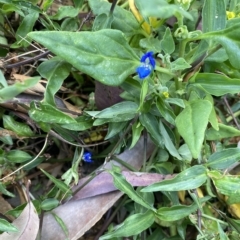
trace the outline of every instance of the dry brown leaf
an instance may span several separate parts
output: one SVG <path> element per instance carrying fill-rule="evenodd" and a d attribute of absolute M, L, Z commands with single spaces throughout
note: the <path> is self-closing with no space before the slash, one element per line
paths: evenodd
<path fill-rule="evenodd" d="M 94 197 L 78 200 L 71 199 L 71 200 L 53 210 L 53 212 L 61 218 L 65 224 L 69 232 L 68 238 L 71 240 L 77 240 L 99 220 L 100 220 L 106 211 L 124 194 L 118 191 L 113 191 L 115 192 L 99 195 Z M 50 213 L 47 213 L 43 219 L 43 226 L 41 236 L 41 240 L 65 240 L 66 236 L 61 228 Z M 143 139 L 140 140 L 133 149 L 125 151 L 117 157 L 131 165 L 137 169 L 140 169 L 143 163 L 143 159 L 144 153 L 143 151 L 144 147 Z M 154 148 L 154 144 L 149 141 L 147 147 L 147 156 L 149 157 L 152 152 Z M 113 164 L 120 166 L 120 164 L 114 161 L 111 161 L 105 165 L 104 164 L 104 168 L 111 168 Z M 120 167 L 126 171 L 122 166 Z"/>
<path fill-rule="evenodd" d="M 0 235 L 0 239 L 3 240 L 35 240 L 37 236 L 39 228 L 39 220 L 38 215 L 32 203 L 31 202 L 26 205 L 26 206 L 19 217 L 15 220 L 14 220 L 12 224 L 19 230 L 18 232 L 14 232 L 8 233 L 6 232 Z"/>
<path fill-rule="evenodd" d="M 75 194 L 72 200 L 78 200 L 95 196 L 106 193 L 107 193 L 118 190 L 114 187 L 112 175 L 107 172 L 102 172 L 93 179 L 79 191 Z M 138 186 L 147 186 L 154 183 L 167 179 L 169 179 L 175 176 L 176 175 L 167 175 L 152 173 L 134 172 L 126 171 L 122 171 L 122 174 L 131 185 L 135 187 Z M 86 182 L 88 181 L 89 177 L 85 177 L 79 181 L 79 183 L 75 188 L 74 186 L 73 191 L 82 186 Z"/>
<path fill-rule="evenodd" d="M 3 195 L 0 195 L 0 213 L 4 215 L 6 212 L 13 209 L 11 205 L 1 196 Z M 15 218 L 13 216 L 9 215 L 7 215 L 8 219 L 10 219 L 12 222 Z"/>

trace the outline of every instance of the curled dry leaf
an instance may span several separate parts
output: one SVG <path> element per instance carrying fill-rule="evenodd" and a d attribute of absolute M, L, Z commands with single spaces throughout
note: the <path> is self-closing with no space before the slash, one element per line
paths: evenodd
<path fill-rule="evenodd" d="M 64 222 L 68 230 L 69 234 L 68 238 L 71 240 L 76 240 L 80 237 L 96 223 L 106 212 L 106 211 L 124 194 L 118 191 L 113 192 L 104 194 L 92 197 L 79 200 L 72 199 L 52 211 L 59 216 Z M 59 225 L 55 220 L 51 213 L 47 213 L 43 219 L 43 226 L 41 236 L 41 240 L 65 240 L 66 237 L 63 231 Z M 137 169 L 140 169 L 143 163 L 143 152 L 144 146 L 143 139 L 140 140 L 132 150 L 127 150 L 123 153 L 117 156 L 122 160 L 131 165 Z M 154 144 L 149 141 L 147 145 L 147 157 L 149 157 L 152 152 L 154 148 Z M 111 161 L 105 165 L 104 164 L 104 168 L 111 168 L 113 164 L 118 165 L 120 164 L 114 161 Z M 127 170 L 125 169 L 121 166 L 122 170 Z"/>
<path fill-rule="evenodd" d="M 37 236 L 39 228 L 39 220 L 38 215 L 33 204 L 31 202 L 26 205 L 26 206 L 19 217 L 15 220 L 14 220 L 12 224 L 19 230 L 18 232 L 14 232 L 8 233 L 6 232 L 0 235 L 0 239 L 3 240 L 35 240 Z"/>

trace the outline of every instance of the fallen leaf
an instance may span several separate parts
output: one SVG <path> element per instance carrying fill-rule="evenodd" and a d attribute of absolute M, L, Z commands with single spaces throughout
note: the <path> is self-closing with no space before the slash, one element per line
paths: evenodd
<path fill-rule="evenodd" d="M 12 224 L 20 231 L 16 232 L 12 232 L 10 233 L 4 232 L 4 233 L 0 235 L 0 239 L 3 240 L 35 240 L 37 236 L 39 228 L 39 220 L 38 215 L 32 203 L 31 202 L 26 205 L 26 206 L 20 215 L 16 220 L 14 220 Z"/>
<path fill-rule="evenodd" d="M 65 224 L 69 233 L 69 237 L 65 235 L 63 231 L 52 215 L 49 213 L 45 214 L 43 220 L 43 226 L 41 236 L 41 240 L 64 240 L 68 237 L 68 239 L 73 240 L 77 240 L 98 221 L 102 218 L 102 217 L 107 211 L 124 193 L 118 191 L 114 191 L 109 193 L 103 194 L 89 198 L 82 199 L 80 200 L 72 199 L 52 211 L 61 218 Z M 132 166 L 137 169 L 140 169 L 143 163 L 144 149 L 144 142 L 142 137 L 133 149 L 127 150 L 121 154 L 117 156 L 119 158 Z M 147 145 L 147 156 L 148 158 L 154 149 L 154 145 L 150 140 Z M 111 161 L 105 165 L 103 169 L 110 168 L 114 165 L 119 165 L 123 170 L 127 170 L 118 163 L 114 161 Z"/>

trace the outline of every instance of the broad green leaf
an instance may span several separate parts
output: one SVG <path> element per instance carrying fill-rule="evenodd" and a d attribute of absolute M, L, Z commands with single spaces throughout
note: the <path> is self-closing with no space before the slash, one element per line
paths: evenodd
<path fill-rule="evenodd" d="M 62 124 L 61 127 L 67 129 L 75 131 L 83 131 L 92 127 L 93 121 L 93 119 L 85 116 L 80 116 L 76 118 L 75 119 L 76 123 Z"/>
<path fill-rule="evenodd" d="M 55 106 L 55 101 L 54 96 L 61 87 L 63 82 L 67 77 L 68 76 L 71 69 L 71 65 L 56 57 L 53 58 L 44 62 L 38 67 L 38 71 L 42 77 L 48 80 L 47 83 L 46 90 L 44 94 L 44 101 L 50 104 L 51 105 Z"/>
<path fill-rule="evenodd" d="M 172 35 L 170 28 L 166 28 L 166 30 L 162 40 L 161 41 L 161 47 L 165 54 L 169 54 L 169 55 L 174 52 L 175 48 L 175 45 Z"/>
<path fill-rule="evenodd" d="M 12 99 L 19 94 L 24 91 L 32 87 L 37 84 L 40 79 L 40 77 L 32 77 L 22 82 L 18 82 L 10 86 L 5 87 L 1 89 L 0 90 L 0 102 L 3 102 Z"/>
<path fill-rule="evenodd" d="M 39 17 L 39 13 L 34 11 L 32 11 L 32 12 L 25 16 L 18 29 L 17 28 L 16 37 L 17 42 L 11 46 L 14 47 L 26 47 L 30 45 L 30 42 L 28 38 L 27 37 L 27 41 L 25 41 L 25 37 L 26 38 L 28 33 L 32 31 L 36 21 L 37 21 L 38 17 Z"/>
<path fill-rule="evenodd" d="M 180 205 L 176 205 L 171 207 L 163 207 L 158 209 L 157 212 L 157 216 L 160 220 L 165 221 L 176 221 L 184 218 L 188 216 L 192 213 L 196 211 L 198 208 L 197 204 L 193 203 L 195 204 L 193 204 L 189 206 Z"/>
<path fill-rule="evenodd" d="M 160 130 L 164 140 L 164 144 L 166 148 L 172 156 L 176 157 L 178 160 L 182 160 L 182 158 L 179 154 L 171 139 L 162 122 L 160 122 Z"/>
<path fill-rule="evenodd" d="M 59 205 L 59 201 L 57 199 L 53 198 L 48 198 L 41 202 L 41 209 L 45 211 L 47 211 L 51 210 L 55 208 Z"/>
<path fill-rule="evenodd" d="M 205 0 L 204 2 L 202 14 L 202 28 L 204 33 L 206 32 L 210 32 L 220 30 L 225 28 L 226 22 L 226 15 L 225 0 Z"/>
<path fill-rule="evenodd" d="M 218 227 L 219 239 L 222 240 L 229 240 L 228 236 L 227 235 L 223 230 L 222 227 L 218 221 L 217 223 Z"/>
<path fill-rule="evenodd" d="M 162 51 L 161 44 L 160 40 L 156 38 L 152 37 L 148 37 L 148 38 L 141 39 L 139 43 L 139 44 L 141 47 L 150 51 L 156 52 L 160 52 Z"/>
<path fill-rule="evenodd" d="M 54 15 L 49 17 L 52 19 L 57 20 L 62 20 L 64 18 L 68 17 L 73 18 L 77 16 L 79 12 L 79 9 L 76 8 L 72 6 L 60 6 L 58 9 L 57 13 Z"/>
<path fill-rule="evenodd" d="M 137 112 L 138 106 L 136 103 L 129 101 L 123 101 L 103 110 L 94 117 L 97 118 L 109 118 L 110 120 L 116 122 L 118 118 L 119 119 L 122 121 L 125 121 L 122 119 L 128 120 L 132 119 L 136 114 Z"/>
<path fill-rule="evenodd" d="M 228 55 L 230 62 L 232 66 L 238 69 L 240 69 L 240 61 L 239 63 L 240 55 L 240 42 L 239 35 L 240 23 L 239 23 L 223 30 L 205 33 L 197 37 L 196 39 L 211 39 L 217 42 L 222 45 L 225 49 Z"/>
<path fill-rule="evenodd" d="M 110 30 L 113 20 L 113 15 L 110 15 L 110 16 L 105 13 L 103 13 L 99 15 L 95 18 L 92 29 L 95 31 L 97 31 L 103 29 L 107 29 L 109 28 Z"/>
<path fill-rule="evenodd" d="M 20 163 L 28 161 L 32 159 L 33 157 L 29 154 L 26 152 L 19 150 L 13 150 L 9 151 L 6 155 L 7 160 L 13 163 Z"/>
<path fill-rule="evenodd" d="M 127 181 L 124 176 L 120 173 L 115 172 L 113 171 L 109 171 L 109 172 L 113 177 L 113 182 L 115 187 L 124 193 L 128 195 L 128 197 L 132 199 L 135 202 L 139 204 L 148 209 L 150 209 L 154 211 L 154 208 L 141 197 Z"/>
<path fill-rule="evenodd" d="M 170 4 L 165 0 L 153 0 L 149 1 L 143 0 L 135 0 L 135 3 L 142 16 L 143 16 L 145 20 L 148 20 L 148 17 L 154 17 L 166 19 L 173 16 L 177 14 L 180 14 L 187 18 L 191 20 L 193 20 L 193 19 L 190 13 L 189 13 L 184 10 L 179 6 L 174 4 Z"/>
<path fill-rule="evenodd" d="M 140 25 L 131 12 L 123 8 L 116 5 L 113 14 L 113 20 L 111 24 L 111 28 L 120 30 L 121 31 L 129 37 L 133 35 L 138 32 L 141 28 Z M 103 0 L 89 0 L 88 2 L 90 6 L 90 7 L 95 15 L 108 14 L 110 10 L 112 4 L 107 1 Z"/>
<path fill-rule="evenodd" d="M 5 232 L 18 232 L 19 230 L 13 225 L 4 219 L 0 219 L 0 231 Z"/>
<path fill-rule="evenodd" d="M 240 160 L 240 148 L 229 148 L 218 152 L 213 153 L 209 158 L 207 163 L 205 165 L 213 169 L 225 169 L 229 167 L 236 162 Z"/>
<path fill-rule="evenodd" d="M 162 135 L 160 134 L 159 125 L 158 121 L 157 121 L 156 117 L 149 113 L 144 113 L 140 115 L 139 119 L 141 123 L 146 129 L 150 136 L 158 146 L 162 146 L 164 142 Z"/>
<path fill-rule="evenodd" d="M 113 137 L 117 134 L 120 133 L 127 124 L 127 122 L 110 122 L 108 125 L 108 131 L 106 137 L 105 135 L 105 140 L 109 139 Z"/>
<path fill-rule="evenodd" d="M 150 210 L 149 210 L 144 213 L 140 213 L 132 215 L 126 219 L 123 223 L 117 226 L 116 227 L 113 232 L 108 233 L 100 237 L 99 240 L 112 239 L 113 239 L 116 237 L 127 237 L 140 234 L 143 231 L 147 229 L 153 224 L 155 216 L 154 217 L 154 213 Z"/>
<path fill-rule="evenodd" d="M 56 185 L 62 192 L 67 193 L 71 193 L 71 189 L 69 189 L 69 187 L 63 182 L 57 179 L 53 176 L 48 173 L 42 169 L 40 170 Z"/>
<path fill-rule="evenodd" d="M 199 73 L 193 78 L 194 80 L 189 84 L 195 86 L 202 89 L 208 93 L 215 96 L 222 96 L 229 93 L 234 94 L 240 92 L 240 79 L 232 79 L 226 76 L 221 74 L 209 73 Z"/>
<path fill-rule="evenodd" d="M 193 156 L 193 158 L 198 158 L 199 155 L 201 150 L 202 145 L 204 138 L 206 128 L 208 123 L 208 119 L 210 115 L 212 109 L 212 105 L 209 101 L 205 100 L 200 100 L 200 99 L 189 103 L 185 108 L 176 118 L 176 125 L 179 132 L 187 144 Z"/>
<path fill-rule="evenodd" d="M 4 128 L 10 130 L 11 130 L 15 133 L 20 136 L 30 137 L 34 135 L 33 131 L 31 129 L 26 123 L 22 123 L 15 121 L 13 117 L 9 115 L 4 115 L 2 116 Z"/>
<path fill-rule="evenodd" d="M 30 105 L 29 115 L 34 121 L 39 122 L 45 122 L 50 124 L 52 123 L 65 124 L 76 123 L 76 120 L 52 106 L 46 103 L 41 103 L 39 102 L 37 106 L 36 103 L 32 102 Z"/>
<path fill-rule="evenodd" d="M 52 52 L 73 65 L 77 69 L 87 74 L 106 85 L 116 86 L 122 83 L 128 76 L 136 71 L 136 69 L 140 64 L 139 58 L 134 51 L 129 45 L 123 33 L 117 30 L 106 29 L 95 32 L 90 32 L 86 31 L 80 32 L 59 32 L 51 31 L 31 32 L 28 36 L 46 47 Z"/>
<path fill-rule="evenodd" d="M 173 62 L 171 64 L 171 70 L 174 71 L 183 70 L 191 67 L 192 66 L 188 64 L 184 58 L 179 58 L 177 59 Z"/>
<path fill-rule="evenodd" d="M 217 132 L 215 129 L 211 128 L 207 129 L 206 134 L 206 139 L 210 141 L 219 140 L 223 139 L 224 138 L 228 138 L 240 136 L 240 131 L 237 129 L 231 126 L 229 126 L 219 123 L 219 129 Z"/>
<path fill-rule="evenodd" d="M 240 187 L 239 189 L 240 181 L 240 177 L 238 176 L 225 176 L 223 175 L 219 178 L 213 178 L 212 176 L 212 180 L 218 192 L 219 192 L 224 195 L 228 196 L 228 198 L 227 200 L 229 204 L 238 203 L 240 202 Z"/>
<path fill-rule="evenodd" d="M 154 191 L 152 192 L 161 191 L 177 191 L 194 189 L 200 187 L 207 179 L 207 172 L 206 168 L 200 165 L 196 165 L 194 166 L 189 168 L 180 173 L 175 177 L 169 180 L 164 180 L 160 182 L 156 183 L 142 189 L 141 191 L 145 192 L 149 192 Z"/>

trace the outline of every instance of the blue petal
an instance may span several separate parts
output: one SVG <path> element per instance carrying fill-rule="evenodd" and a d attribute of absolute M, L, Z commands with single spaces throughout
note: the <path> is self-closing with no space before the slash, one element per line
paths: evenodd
<path fill-rule="evenodd" d="M 152 70 L 152 68 L 148 65 L 142 64 L 144 65 L 139 66 L 136 70 L 138 74 L 140 79 L 143 79 L 150 75 L 150 74 Z"/>
<path fill-rule="evenodd" d="M 153 69 L 155 69 L 155 67 L 156 63 L 154 58 L 153 57 L 149 57 L 149 61 Z"/>
<path fill-rule="evenodd" d="M 92 158 L 92 154 L 89 152 L 84 152 L 83 157 L 82 155 L 82 160 L 86 162 L 91 163 L 93 162 Z"/>
<path fill-rule="evenodd" d="M 152 52 L 148 52 L 144 54 L 141 58 L 140 62 L 145 62 L 147 58 L 152 59 L 150 58 L 154 59 L 153 58 L 154 53 L 151 51 Z M 150 61 L 151 63 L 151 60 Z"/>

